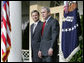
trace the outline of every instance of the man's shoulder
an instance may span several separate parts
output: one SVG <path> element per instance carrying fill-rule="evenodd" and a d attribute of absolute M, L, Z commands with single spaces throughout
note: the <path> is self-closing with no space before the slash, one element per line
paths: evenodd
<path fill-rule="evenodd" d="M 35 24 L 33 23 L 30 25 L 33 26 Z"/>
<path fill-rule="evenodd" d="M 51 17 L 53 21 L 59 21 L 55 18 Z"/>
<path fill-rule="evenodd" d="M 59 20 L 55 19 L 52 21 L 59 22 L 57 21 Z"/>
<path fill-rule="evenodd" d="M 50 18 L 52 23 L 54 22 L 58 22 L 58 20 L 52 17 Z"/>
<path fill-rule="evenodd" d="M 39 21 L 42 26 L 43 22 L 40 20 L 41 21 Z"/>
<path fill-rule="evenodd" d="M 59 24 L 58 20 L 52 17 L 51 18 L 51 22 L 50 22 L 52 26 L 55 25 L 59 25 Z"/>
<path fill-rule="evenodd" d="M 41 20 L 38 22 L 43 23 Z"/>
<path fill-rule="evenodd" d="M 32 26 L 31 27 L 35 24 L 34 23 L 30 25 Z"/>

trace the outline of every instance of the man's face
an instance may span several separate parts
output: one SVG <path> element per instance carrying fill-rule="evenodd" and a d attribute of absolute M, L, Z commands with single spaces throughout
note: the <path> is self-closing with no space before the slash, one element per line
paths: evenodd
<path fill-rule="evenodd" d="M 32 13 L 32 19 L 35 21 L 33 22 L 37 22 L 39 20 L 39 16 L 37 12 L 33 12 L 35 13 Z"/>
<path fill-rule="evenodd" d="M 50 14 L 51 13 L 48 13 L 46 9 L 42 9 L 41 12 L 41 14 L 44 20 L 46 20 Z"/>

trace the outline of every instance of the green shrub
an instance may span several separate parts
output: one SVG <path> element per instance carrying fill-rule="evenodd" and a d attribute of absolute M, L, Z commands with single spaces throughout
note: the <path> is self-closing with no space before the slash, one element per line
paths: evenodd
<path fill-rule="evenodd" d="M 81 22 L 80 20 L 81 25 L 82 35 L 82 40 L 79 41 L 80 46 L 80 50 L 74 55 L 70 61 L 71 62 L 83 62 L 83 14 L 81 17 Z"/>

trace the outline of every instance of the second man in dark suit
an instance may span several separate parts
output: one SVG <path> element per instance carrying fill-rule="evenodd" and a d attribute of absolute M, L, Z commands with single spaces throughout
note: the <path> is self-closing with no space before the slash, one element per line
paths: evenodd
<path fill-rule="evenodd" d="M 33 10 L 31 13 L 32 18 L 34 22 L 31 26 L 31 41 L 32 55 L 32 61 L 35 62 L 41 62 L 41 60 L 38 56 L 38 53 L 41 39 L 41 35 L 42 27 L 43 23 L 39 20 L 39 16 L 40 16 L 38 11 L 37 10 Z"/>
<path fill-rule="evenodd" d="M 54 62 L 52 61 L 52 57 L 54 54 L 55 53 L 55 55 L 57 54 L 55 52 L 57 52 L 59 50 L 57 49 L 57 39 L 59 35 L 59 24 L 57 20 L 53 18 L 52 16 L 50 16 L 50 9 L 46 7 L 44 7 L 42 8 L 41 13 L 44 20 L 45 20 L 43 24 L 43 27 L 42 27 L 42 39 L 41 39 L 40 48 L 39 49 L 38 55 L 39 57 L 42 58 L 42 62 Z M 56 56 L 55 56 L 56 57 Z M 56 60 L 56 59 L 55 60 Z"/>

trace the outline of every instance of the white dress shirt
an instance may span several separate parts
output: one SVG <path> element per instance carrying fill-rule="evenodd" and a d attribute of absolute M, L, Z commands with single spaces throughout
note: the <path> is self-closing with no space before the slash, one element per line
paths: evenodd
<path fill-rule="evenodd" d="M 34 21 L 33 33 L 34 33 L 36 27 L 39 21 L 35 22 Z"/>
<path fill-rule="evenodd" d="M 46 23 L 47 23 L 51 16 L 50 16 L 46 19 Z"/>

